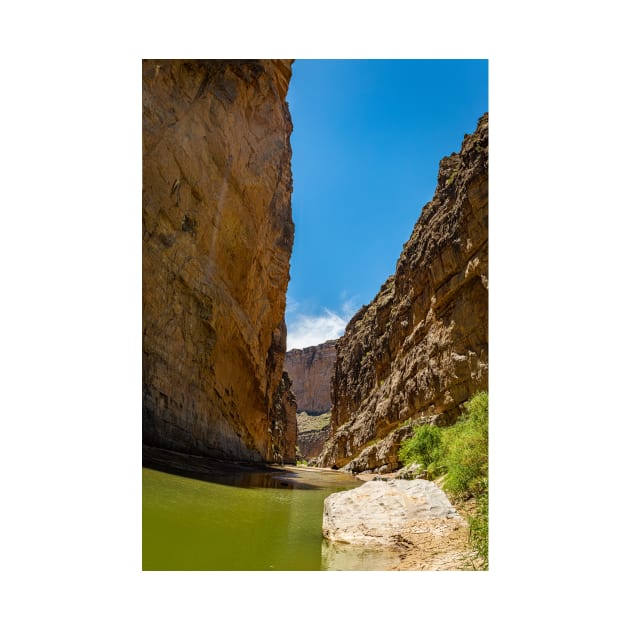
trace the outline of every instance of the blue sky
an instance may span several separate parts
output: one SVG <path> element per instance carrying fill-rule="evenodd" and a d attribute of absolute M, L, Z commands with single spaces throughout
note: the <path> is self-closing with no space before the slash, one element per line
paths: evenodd
<path fill-rule="evenodd" d="M 394 272 L 396 261 L 424 205 L 433 197 L 440 158 L 459 150 L 464 134 L 474 132 L 478 118 L 488 110 L 488 64 L 486 60 L 295 60 L 288 98 L 294 129 L 292 136 L 294 190 L 292 200 L 295 236 L 287 301 L 287 349 L 306 347 L 343 335 L 345 324 L 361 305 L 371 301 L 387 277 Z"/>

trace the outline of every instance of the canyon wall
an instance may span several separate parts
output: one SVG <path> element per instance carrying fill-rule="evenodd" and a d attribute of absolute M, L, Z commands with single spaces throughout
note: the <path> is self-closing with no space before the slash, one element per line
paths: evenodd
<path fill-rule="evenodd" d="M 345 335 L 336 343 L 337 354 L 332 384 L 332 404 L 331 435 L 319 459 L 320 466 L 344 467 L 349 471 L 373 470 L 388 471 L 398 467 L 397 453 L 401 440 L 411 435 L 414 424 L 428 422 L 443 425 L 454 423 L 461 411 L 463 402 L 488 385 L 488 118 L 486 114 L 480 118 L 475 134 L 465 135 L 461 151 L 441 160 L 435 197 L 425 206 L 397 263 L 395 274 L 386 281 L 372 302 L 357 313 L 347 325 Z"/>
<path fill-rule="evenodd" d="M 291 213 L 291 120 L 286 100 L 292 61 L 148 60 L 142 63 L 143 113 L 143 443 L 167 449 L 236 460 L 295 462 L 295 404 L 283 366 L 286 343 L 284 312 L 294 231 Z"/>
<path fill-rule="evenodd" d="M 317 459 L 321 453 L 324 445 L 330 434 L 330 425 L 331 411 L 317 415 L 310 415 L 304 411 L 297 414 L 297 442 L 298 456 L 302 459 L 306 459 L 310 465 L 315 465 Z"/>
<path fill-rule="evenodd" d="M 316 465 L 318 456 L 321 454 L 324 444 L 330 435 L 330 425 L 320 430 L 311 430 L 302 432 L 298 432 L 297 443 L 300 455 L 307 461 L 309 465 Z"/>
<path fill-rule="evenodd" d="M 296 399 L 298 412 L 305 411 L 310 414 L 320 414 L 331 410 L 331 380 L 335 358 L 335 340 L 325 342 L 316 346 L 291 350 L 286 353 L 284 366 L 292 382 L 292 388 Z"/>

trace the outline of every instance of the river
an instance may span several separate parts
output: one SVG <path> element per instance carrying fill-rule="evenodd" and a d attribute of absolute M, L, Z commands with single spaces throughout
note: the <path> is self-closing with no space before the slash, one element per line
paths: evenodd
<path fill-rule="evenodd" d="M 374 550 L 346 545 L 333 545 L 322 539 L 321 529 L 324 499 L 331 493 L 355 487 L 362 483 L 350 475 L 331 471 L 306 470 L 295 467 L 277 468 L 270 471 L 217 474 L 211 481 L 191 478 L 143 468 L 143 570 L 382 570 L 392 566 L 398 558 L 394 552 L 386 550 Z"/>

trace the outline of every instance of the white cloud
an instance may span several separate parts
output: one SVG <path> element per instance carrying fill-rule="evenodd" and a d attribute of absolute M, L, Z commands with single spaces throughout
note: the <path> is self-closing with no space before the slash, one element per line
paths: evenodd
<path fill-rule="evenodd" d="M 327 308 L 323 308 L 323 314 L 316 315 L 300 313 L 300 310 L 304 310 L 304 305 L 287 294 L 286 318 L 287 322 L 287 350 L 304 348 L 320 344 L 328 340 L 336 339 L 343 335 L 347 323 L 358 310 L 356 296 L 348 297 L 348 292 L 344 290 L 340 297 L 345 300 L 341 307 L 341 314 Z"/>
<path fill-rule="evenodd" d="M 299 305 L 298 301 L 291 297 L 291 296 L 287 294 L 286 299 L 286 312 L 287 314 L 296 312 L 298 309 Z"/>
<path fill-rule="evenodd" d="M 342 335 L 349 317 L 342 317 L 336 313 L 328 309 L 324 309 L 325 314 L 315 316 L 300 314 L 287 324 L 288 331 L 287 336 L 287 350 L 299 348 L 299 349 L 320 344 L 325 341 L 338 338 Z"/>

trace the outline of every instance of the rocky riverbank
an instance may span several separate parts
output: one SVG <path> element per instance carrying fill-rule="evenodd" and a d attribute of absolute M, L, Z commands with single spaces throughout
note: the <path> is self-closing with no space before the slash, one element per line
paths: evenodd
<path fill-rule="evenodd" d="M 454 570 L 476 570 L 480 564 L 469 542 L 469 530 L 467 518 L 474 510 L 474 501 L 453 501 L 452 506 L 459 518 L 453 519 L 432 519 L 421 526 L 406 525 L 401 527 L 391 545 L 395 553 L 386 570 L 405 571 L 427 570 L 431 571 Z M 355 477 L 367 483 L 377 479 L 384 481 L 396 478 L 401 472 L 378 475 L 364 473 Z M 440 479 L 435 485 L 440 488 Z"/>

